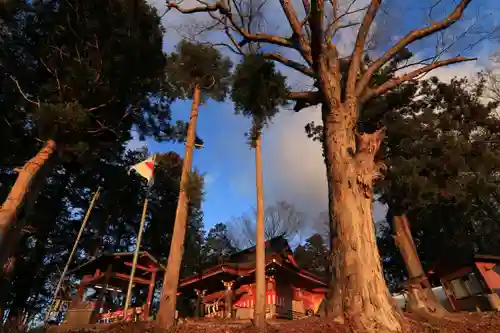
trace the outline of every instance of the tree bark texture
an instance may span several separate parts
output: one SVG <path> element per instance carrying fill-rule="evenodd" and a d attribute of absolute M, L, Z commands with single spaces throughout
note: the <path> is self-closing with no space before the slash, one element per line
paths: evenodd
<path fill-rule="evenodd" d="M 3 273 L 4 266 L 16 245 L 21 231 L 24 226 L 16 224 L 19 215 L 25 204 L 34 204 L 38 195 L 42 188 L 46 178 L 53 165 L 51 161 L 55 158 L 57 146 L 55 140 L 48 140 L 39 152 L 25 164 L 19 172 L 18 176 L 14 184 L 0 210 L 0 277 Z"/>
<path fill-rule="evenodd" d="M 401 215 L 393 217 L 393 237 L 402 257 L 406 267 L 408 275 L 408 279 L 406 286 L 408 293 L 408 311 L 419 313 L 426 312 L 428 316 L 443 317 L 447 312 L 434 294 L 430 283 L 427 278 L 417 252 L 413 239 L 407 216 Z"/>
<path fill-rule="evenodd" d="M 181 184 L 172 239 L 169 254 L 165 275 L 164 276 L 162 294 L 160 300 L 160 306 L 157 319 L 158 327 L 162 329 L 169 329 L 174 325 L 176 309 L 176 300 L 180 271 L 184 249 L 184 245 L 188 216 L 188 207 L 189 199 L 187 191 L 189 185 L 190 173 L 192 169 L 193 152 L 194 148 L 196 133 L 196 126 L 200 101 L 200 88 L 195 86 L 194 90 L 185 150 L 181 178 Z"/>
<path fill-rule="evenodd" d="M 254 314 L 254 319 L 256 327 L 260 330 L 264 330 L 266 325 L 266 290 L 265 267 L 265 260 L 264 209 L 263 170 L 262 169 L 262 157 L 261 136 L 260 134 L 256 137 L 255 144 L 255 154 L 256 176 L 257 215 L 256 226 L 256 302 Z"/>
<path fill-rule="evenodd" d="M 356 135 L 357 100 L 351 97 L 342 102 L 338 64 L 333 49 L 323 53 L 319 66 L 320 80 L 324 101 L 322 105 L 323 137 L 323 145 L 329 190 L 330 234 L 332 247 L 331 266 L 334 283 L 328 303 L 328 314 L 333 316 L 337 321 L 348 322 L 359 331 L 388 332 L 402 332 L 402 316 L 394 306 L 382 273 L 381 260 L 377 249 L 372 212 L 373 179 L 377 177 L 379 168 L 373 157 L 379 148 L 383 135 L 383 131 Z"/>

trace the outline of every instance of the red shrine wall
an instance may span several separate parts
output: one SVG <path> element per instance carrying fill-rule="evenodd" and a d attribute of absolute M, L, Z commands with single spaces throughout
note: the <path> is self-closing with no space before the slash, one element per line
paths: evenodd
<path fill-rule="evenodd" d="M 489 288 L 498 293 L 500 293 L 500 273 L 498 273 L 496 269 L 495 271 L 495 266 L 500 265 L 496 263 L 479 262 L 475 262 L 476 266 L 480 273 L 482 274 L 485 281 L 488 287 Z"/>
<path fill-rule="evenodd" d="M 294 287 L 288 284 L 278 283 L 273 279 L 268 279 L 267 283 L 266 302 L 266 316 L 269 318 L 279 317 L 284 318 L 295 318 L 307 315 L 311 315 L 317 312 L 321 303 L 325 296 L 323 293 L 314 293 L 309 291 Z M 239 290 L 246 292 L 233 304 L 236 311 L 235 316 L 236 319 L 248 319 L 253 318 L 253 314 L 255 303 L 255 284 L 242 286 Z"/>

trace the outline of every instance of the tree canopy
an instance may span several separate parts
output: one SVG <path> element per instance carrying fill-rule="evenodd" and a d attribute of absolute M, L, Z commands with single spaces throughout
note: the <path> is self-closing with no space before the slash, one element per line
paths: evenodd
<path fill-rule="evenodd" d="M 57 160 L 36 189 L 30 188 L 30 193 L 41 194 L 31 196 L 24 204 L 18 225 L 23 231 L 15 231 L 20 243 L 10 255 L 13 271 L 2 277 L 0 301 L 0 310 L 5 303 L 12 313 L 36 314 L 41 304 L 45 305 L 70 248 L 79 227 L 79 223 L 93 192 L 99 186 L 103 186 L 103 196 L 96 206 L 78 254 L 78 261 L 105 251 L 127 250 L 135 243 L 136 225 L 140 211 L 141 195 L 145 193 L 143 184 L 131 181 L 126 169 L 144 156 L 144 152 L 125 152 L 132 131 L 161 140 L 182 137 L 170 122 L 169 98 L 164 87 L 165 56 L 162 50 L 163 31 L 157 12 L 143 1 L 136 2 L 136 8 L 128 1 L 86 1 L 72 0 L 46 2 L 12 1 L 2 7 L 0 13 L 0 38 L 3 46 L 0 52 L 0 101 L 2 116 L 7 129 L 1 133 L 0 190 L 3 199 L 11 190 L 21 166 L 39 150 L 40 142 L 50 139 L 57 141 Z M 164 225 L 162 232 L 157 235 L 165 240 L 169 223 L 165 223 L 165 215 L 173 222 L 168 200 L 176 200 L 176 196 L 171 194 L 161 205 L 153 218 L 162 220 L 151 225 Z M 168 243 L 152 239 L 148 242 L 157 247 L 153 252 L 161 254 Z M 199 200 L 193 200 L 194 209 L 199 210 Z M 165 187 L 172 189 L 175 177 Z M 148 54 L 148 61 L 144 61 L 143 54 Z M 137 15 L 131 15 L 133 9 L 137 10 Z M 37 268 L 36 275 L 29 272 Z M 178 183 L 172 190 L 178 191 Z"/>
<path fill-rule="evenodd" d="M 71 268 L 92 257 L 105 253 L 131 251 L 135 245 L 139 224 L 143 197 L 147 192 L 146 183 L 139 177 L 128 173 L 128 167 L 145 158 L 149 152 L 142 150 L 129 152 L 112 160 L 102 161 L 93 165 L 91 174 L 86 168 L 77 173 L 59 167 L 50 177 L 48 183 L 40 195 L 31 215 L 27 216 L 29 220 L 27 231 L 23 236 L 20 247 L 16 253 L 17 260 L 11 281 L 12 287 L 5 300 L 7 306 L 13 313 L 19 311 L 28 315 L 39 315 L 49 301 L 62 268 L 65 264 L 81 223 L 82 217 L 97 186 L 102 186 L 101 194 L 91 214 L 88 226 L 84 233 L 78 248 L 78 254 Z M 146 221 L 147 225 L 141 248 L 149 252 L 159 260 L 163 261 L 167 258 L 174 221 L 179 187 L 180 169 L 183 162 L 176 153 L 167 153 L 158 158 L 159 163 L 154 185 L 151 191 L 151 202 Z M 192 201 L 186 245 L 187 260 L 183 274 L 192 274 L 200 270 L 204 262 L 203 248 L 204 240 L 200 195 L 197 200 Z M 197 191 L 201 195 L 202 188 L 198 187 Z M 32 273 L 35 268 L 36 274 Z"/>
<path fill-rule="evenodd" d="M 217 101 L 224 101 L 229 91 L 230 79 L 230 72 L 232 65 L 230 59 L 221 55 L 220 51 L 215 48 L 182 40 L 177 46 L 176 52 L 170 53 L 167 58 L 166 71 L 166 83 L 172 96 L 183 99 L 187 98 L 192 100 L 193 89 L 198 86 L 201 90 L 203 100 L 211 98 Z"/>
<path fill-rule="evenodd" d="M 434 77 L 423 81 L 411 83 L 384 97 L 388 107 L 396 100 L 396 107 L 391 108 L 384 119 L 388 134 L 382 145 L 380 156 L 388 166 L 384 176 L 375 186 L 381 201 L 389 205 L 388 219 L 395 215 L 404 213 L 408 216 L 419 254 L 425 267 L 429 267 L 448 257 L 450 253 L 461 253 L 465 256 L 482 251 L 493 253 L 498 250 L 495 245 L 498 241 L 495 236 L 498 225 L 494 222 L 498 212 L 496 206 L 499 160 L 498 140 L 500 122 L 496 113 L 498 103 L 484 101 L 485 81 L 481 80 L 472 86 L 464 78 L 455 78 L 449 83 L 442 82 Z M 383 228 L 379 242 L 382 253 L 386 256 L 386 267 L 399 279 L 403 276 L 399 254 L 394 253 L 390 224 Z"/>
<path fill-rule="evenodd" d="M 274 62 L 269 61 L 258 54 L 248 54 L 243 56 L 242 62 L 237 65 L 233 78 L 231 97 L 235 105 L 235 112 L 244 116 L 252 119 L 252 127 L 249 137 L 251 142 L 255 141 L 255 137 L 261 133 L 263 127 L 269 124 L 272 119 L 279 111 L 279 107 L 287 103 L 286 98 L 287 88 L 284 76 L 276 70 Z"/>
<path fill-rule="evenodd" d="M 41 141 L 50 138 L 63 141 L 67 152 L 79 152 L 88 156 L 97 155 L 100 148 L 129 140 L 132 126 L 143 132 L 158 135 L 167 129 L 170 113 L 162 95 L 163 70 L 165 65 L 165 57 L 162 51 L 163 32 L 156 11 L 140 0 L 138 7 L 140 15 L 130 16 L 131 4 L 125 1 L 54 1 L 32 5 L 21 5 L 15 14 L 10 13 L 13 22 L 7 28 L 17 29 L 12 36 L 18 38 L 11 43 L 18 45 L 24 57 L 16 67 L 9 58 L 2 61 L 5 72 L 5 84 L 10 84 L 10 89 L 24 98 L 23 107 L 26 111 L 25 122 L 31 122 L 34 133 Z M 148 55 L 148 61 L 143 61 L 142 55 L 134 50 L 141 50 Z"/>
<path fill-rule="evenodd" d="M 306 239 L 305 244 L 301 244 L 296 247 L 294 251 L 294 255 L 297 263 L 301 268 L 306 269 L 311 272 L 323 278 L 327 277 L 328 271 L 328 260 L 329 250 L 327 246 L 323 237 L 317 233 Z"/>

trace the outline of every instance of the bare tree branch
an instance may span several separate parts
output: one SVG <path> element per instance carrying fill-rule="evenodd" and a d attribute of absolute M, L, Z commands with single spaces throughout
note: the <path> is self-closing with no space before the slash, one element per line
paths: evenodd
<path fill-rule="evenodd" d="M 218 12 L 228 20 L 230 24 L 244 39 L 239 44 L 240 48 L 248 42 L 264 42 L 280 46 L 291 48 L 298 50 L 298 49 L 292 42 L 285 38 L 271 34 L 255 33 L 251 33 L 246 29 L 238 25 L 230 10 L 221 0 L 213 4 L 207 4 L 203 6 L 188 8 L 182 8 L 176 3 L 170 0 L 167 4 L 168 8 L 173 8 L 184 14 L 189 14 L 205 12 L 209 13 L 212 12 Z"/>
<path fill-rule="evenodd" d="M 287 19 L 293 32 L 292 40 L 296 40 L 299 45 L 299 51 L 305 60 L 310 64 L 312 64 L 311 49 L 309 42 L 304 37 L 302 29 L 302 23 L 298 20 L 296 11 L 293 7 L 292 3 L 288 0 L 280 0 L 280 3 Z"/>
<path fill-rule="evenodd" d="M 394 45 L 382 56 L 371 64 L 356 85 L 356 95 L 360 96 L 368 85 L 374 73 L 378 70 L 385 64 L 395 55 L 409 45 L 419 40 L 449 27 L 458 21 L 462 17 L 465 10 L 472 0 L 461 0 L 450 15 L 441 21 L 432 24 L 421 29 L 417 29 L 412 31 Z"/>
<path fill-rule="evenodd" d="M 336 25 L 332 32 L 331 33 L 332 36 L 335 36 L 340 30 L 356 26 L 360 24 L 359 22 L 351 22 L 341 25 Z M 328 36 L 330 35 L 325 35 Z"/>
<path fill-rule="evenodd" d="M 299 102 L 297 101 L 307 102 L 312 104 L 316 104 L 320 103 L 320 101 L 321 95 L 319 91 L 292 91 L 287 93 L 287 99 L 293 100 Z"/>
<path fill-rule="evenodd" d="M 311 31 L 311 54 L 314 67 L 319 65 L 319 61 L 318 61 L 323 49 L 323 39 L 324 33 L 323 29 L 324 13 L 324 9 L 325 5 L 324 0 L 317 0 L 313 2 L 311 8 L 311 14 L 309 20 L 309 24 Z"/>
<path fill-rule="evenodd" d="M 301 64 L 297 62 L 291 60 L 284 57 L 279 53 L 278 52 L 274 52 L 272 53 L 262 53 L 261 56 L 269 60 L 277 61 L 286 66 L 296 70 L 310 77 L 314 77 L 314 73 L 310 67 Z"/>
<path fill-rule="evenodd" d="M 279 236 L 283 236 L 289 240 L 294 239 L 306 226 L 307 221 L 304 214 L 296 209 L 294 205 L 283 201 L 278 201 L 265 208 L 264 232 L 266 240 Z M 237 218 L 233 218 L 228 225 L 229 236 L 233 242 L 241 246 L 255 246 L 255 222 L 256 211 L 254 208 L 253 216 L 243 215 Z"/>
<path fill-rule="evenodd" d="M 40 101 L 35 101 L 27 97 L 27 96 L 24 92 L 20 86 L 20 85 L 17 79 L 11 75 L 9 75 L 11 79 L 15 84 L 16 85 L 18 90 L 21 94 L 25 100 L 31 103 L 40 107 Z"/>
<path fill-rule="evenodd" d="M 500 53 L 495 53 L 490 56 L 490 60 L 491 64 L 488 67 L 484 73 L 481 73 L 481 77 L 485 79 L 487 84 L 486 85 L 486 89 L 488 93 L 487 97 L 496 102 L 500 102 Z"/>
<path fill-rule="evenodd" d="M 364 17 L 361 25 L 358 31 L 357 37 L 351 59 L 348 74 L 346 89 L 346 94 L 347 98 L 355 97 L 356 81 L 361 64 L 361 60 L 363 56 L 365 43 L 370 29 L 375 18 L 377 12 L 381 4 L 381 0 L 371 0 L 371 3 Z"/>
<path fill-rule="evenodd" d="M 455 57 L 455 58 L 438 61 L 398 77 L 391 79 L 379 86 L 375 88 L 367 90 L 364 95 L 360 96 L 360 101 L 363 103 L 370 99 L 374 97 L 382 94 L 393 88 L 398 85 L 405 82 L 418 77 L 423 74 L 425 74 L 437 68 L 449 65 L 458 63 L 472 61 L 477 59 L 475 58 Z"/>
<path fill-rule="evenodd" d="M 352 0 L 344 12 L 340 15 L 336 15 L 332 18 L 331 22 L 328 26 L 325 33 L 325 37 L 331 40 L 336 34 L 339 30 L 345 28 L 359 24 L 359 22 L 350 22 L 346 24 L 341 24 L 343 18 L 356 13 L 366 10 L 369 6 L 364 6 L 361 8 L 355 9 L 351 11 L 352 6 L 356 3 L 356 0 Z"/>

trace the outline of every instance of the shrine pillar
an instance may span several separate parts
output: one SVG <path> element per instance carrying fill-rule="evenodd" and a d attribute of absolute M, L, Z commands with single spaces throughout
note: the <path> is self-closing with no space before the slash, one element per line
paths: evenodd
<path fill-rule="evenodd" d="M 201 290 L 195 289 L 195 292 L 197 296 L 195 308 L 195 318 L 199 318 L 199 317 L 204 315 L 205 310 L 206 309 L 202 308 L 202 301 L 204 296 L 206 292 L 206 290 Z"/>
<path fill-rule="evenodd" d="M 84 295 L 85 291 L 86 284 L 83 278 L 82 280 L 78 286 L 77 292 L 73 298 L 72 299 L 70 304 L 70 308 L 75 308 L 79 307 L 83 300 Z"/>
<path fill-rule="evenodd" d="M 156 279 L 156 271 L 152 271 L 151 274 L 151 278 L 149 283 L 147 299 L 145 307 L 144 316 L 145 318 L 142 319 L 147 320 L 148 320 L 150 316 L 152 299 L 154 292 L 155 285 Z"/>
<path fill-rule="evenodd" d="M 96 323 L 97 321 L 103 305 L 103 300 L 104 296 L 107 291 L 109 280 L 111 276 L 112 272 L 112 267 L 110 264 L 105 272 L 103 284 L 101 286 L 101 290 L 100 288 L 98 298 L 97 300 L 91 316 L 90 322 L 92 323 Z M 99 272 L 96 272 L 96 276 L 98 276 Z"/>
<path fill-rule="evenodd" d="M 274 277 L 275 276 L 266 276 L 266 318 L 275 318 L 276 316 L 276 281 Z"/>
<path fill-rule="evenodd" d="M 233 304 L 233 292 L 232 288 L 234 281 L 230 281 L 226 282 L 222 281 L 226 289 L 225 296 L 224 317 L 230 319 L 234 319 Z"/>

